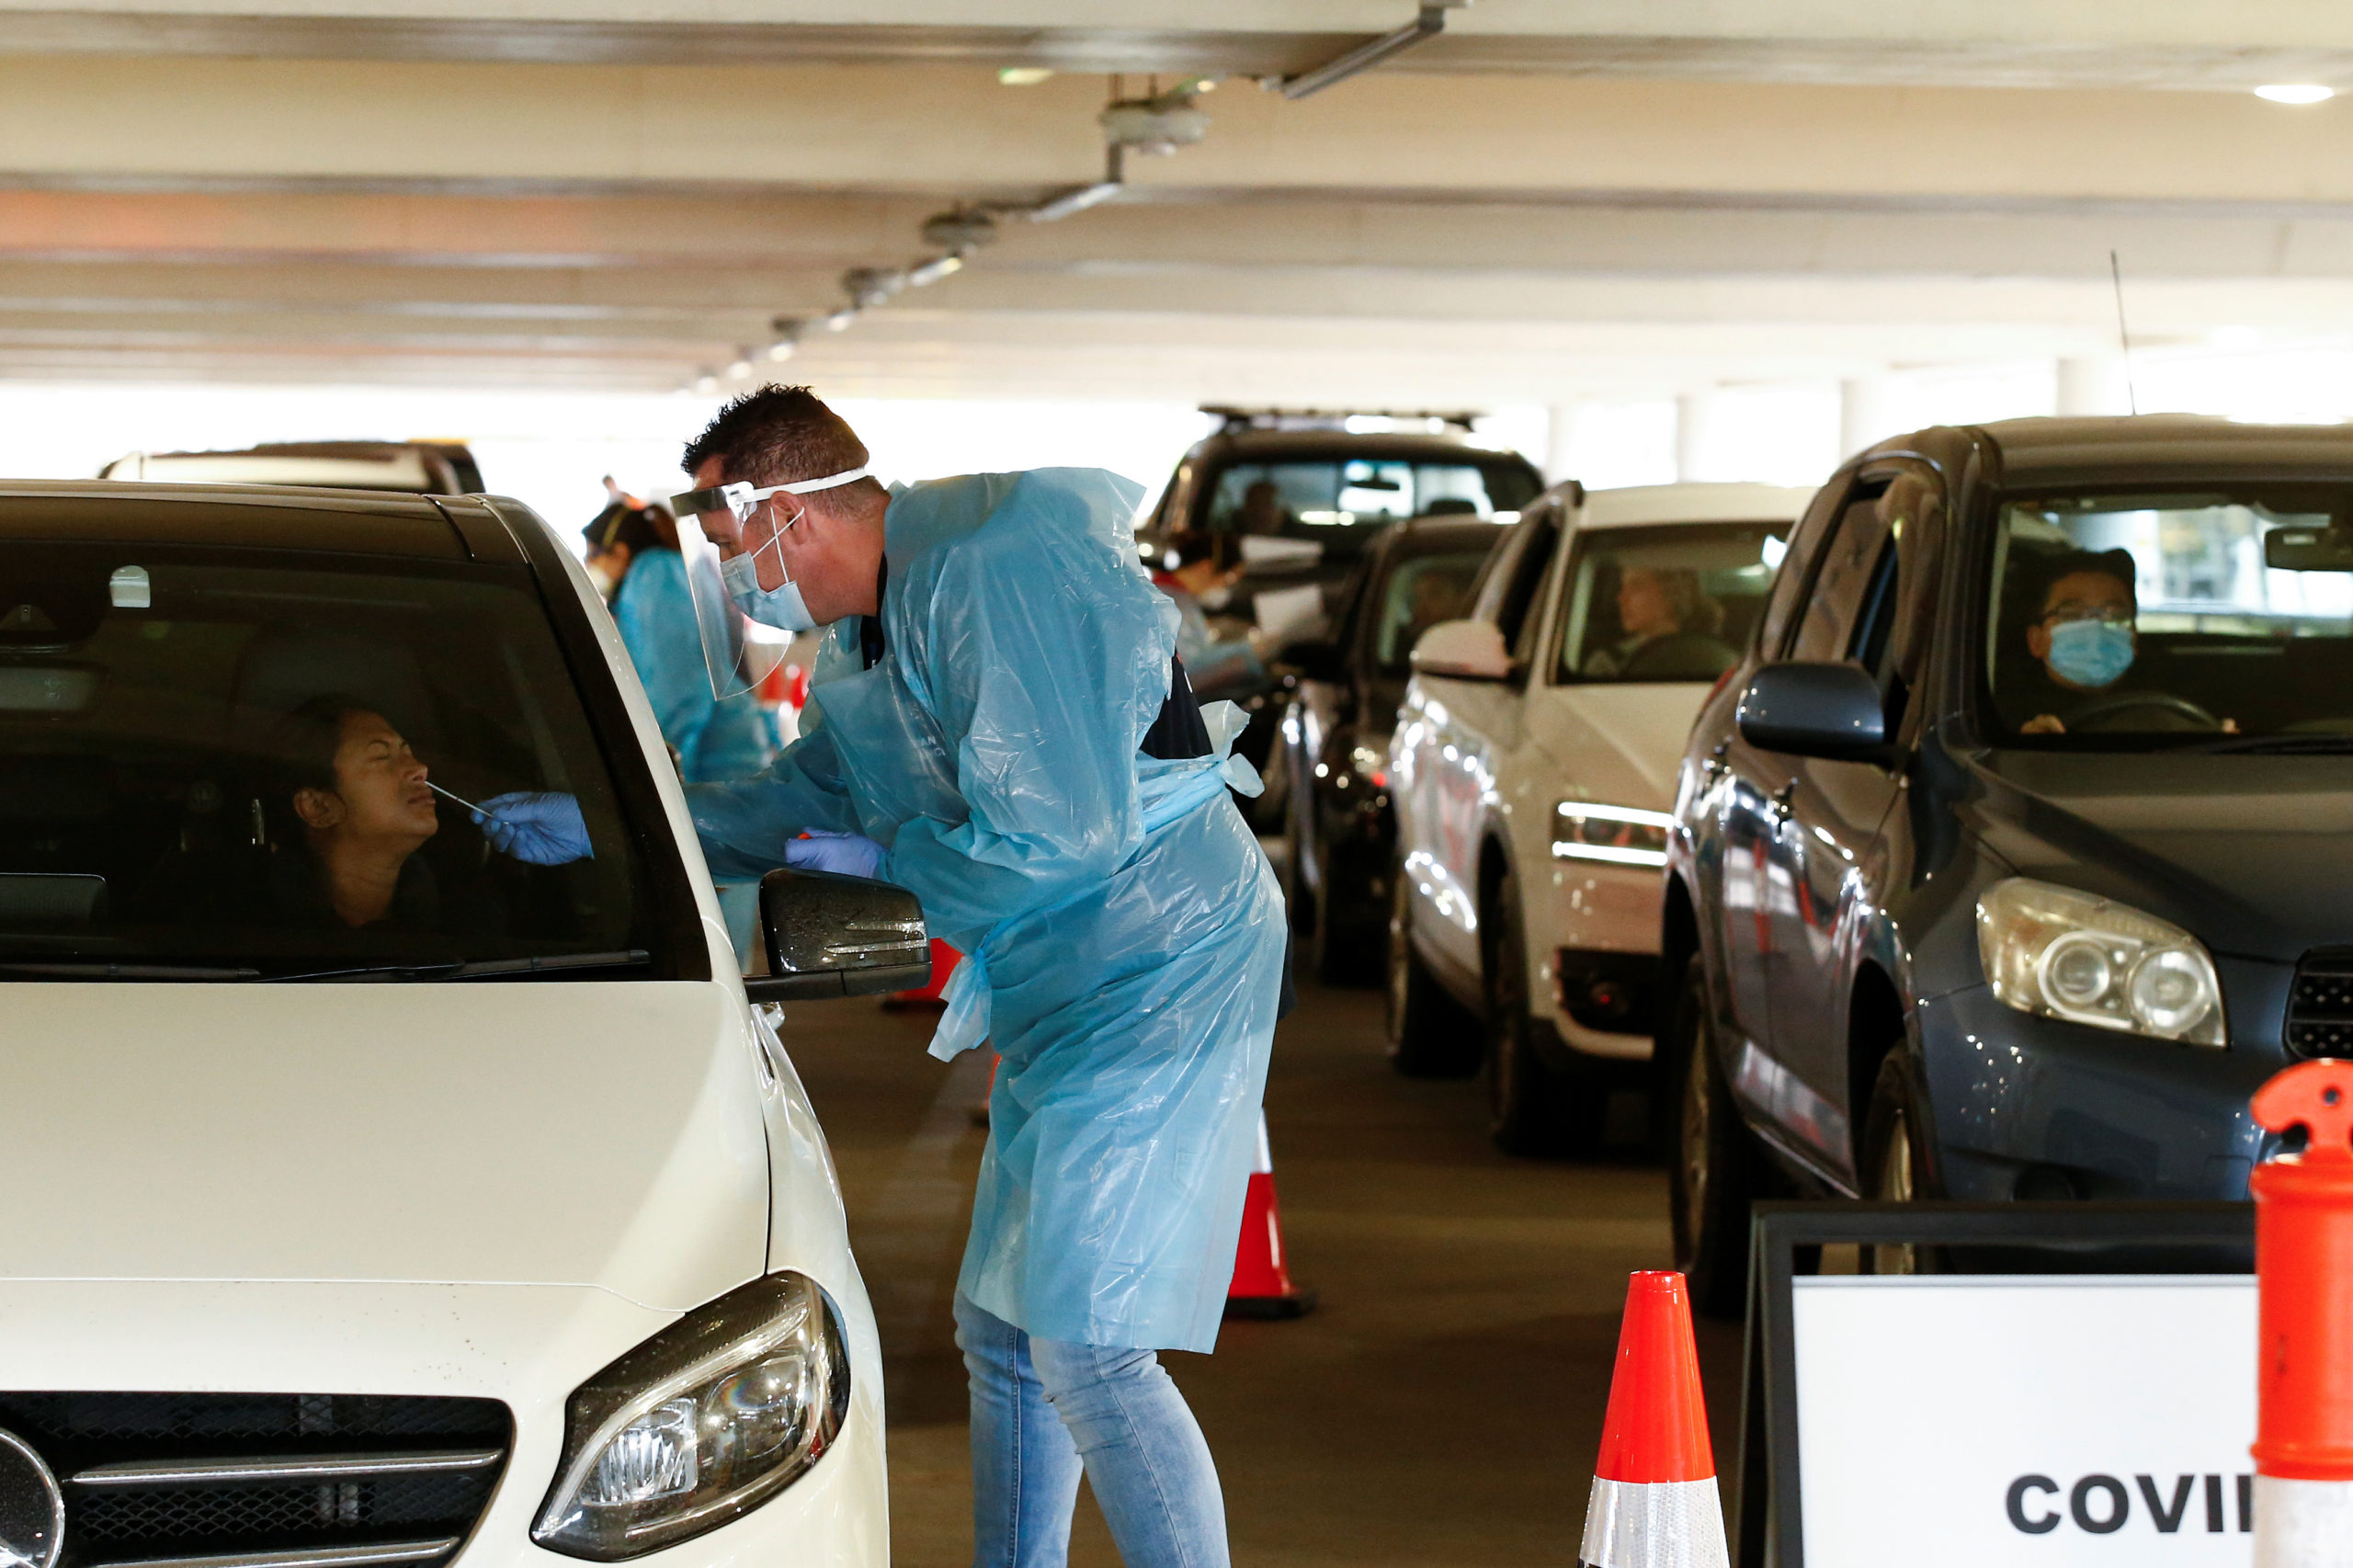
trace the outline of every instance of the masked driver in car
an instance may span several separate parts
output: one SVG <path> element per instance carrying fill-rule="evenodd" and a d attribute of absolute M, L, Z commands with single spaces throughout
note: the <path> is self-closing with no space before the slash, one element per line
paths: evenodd
<path fill-rule="evenodd" d="M 2018 726 L 2021 734 L 2062 734 L 2107 712 L 2134 712 L 2130 728 L 2168 730 L 2218 727 L 2222 733 L 2237 733 L 2234 721 L 2201 725 L 2165 693 L 2140 692 L 2124 682 L 2138 655 L 2135 563 L 2128 551 L 2115 550 L 2103 552 L 2077 551 L 2049 566 L 2037 618 L 2026 627 L 2025 641 L 2036 665 L 2022 676 L 2005 682 L 2004 708 L 2033 715 Z"/>

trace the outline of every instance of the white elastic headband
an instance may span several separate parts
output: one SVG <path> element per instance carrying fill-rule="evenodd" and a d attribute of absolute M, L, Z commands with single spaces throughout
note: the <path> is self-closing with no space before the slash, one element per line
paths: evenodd
<path fill-rule="evenodd" d="M 789 483 L 755 492 L 756 498 L 762 498 L 778 491 L 797 494 L 814 493 L 847 484 L 870 476 L 869 468 L 862 467 L 819 478 Z"/>
<path fill-rule="evenodd" d="M 671 498 L 670 505 L 673 514 L 681 517 L 716 511 L 725 507 L 742 520 L 747 520 L 752 506 L 779 493 L 803 494 L 832 489 L 869 477 L 870 470 L 863 467 L 831 475 L 762 488 L 741 483 L 683 493 Z"/>

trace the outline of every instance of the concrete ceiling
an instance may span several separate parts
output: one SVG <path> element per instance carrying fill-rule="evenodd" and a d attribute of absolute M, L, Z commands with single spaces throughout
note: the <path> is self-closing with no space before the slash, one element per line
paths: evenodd
<path fill-rule="evenodd" d="M 637 0 L 274 0 L 239 12 L 0 4 L 0 375 L 671 388 L 841 305 L 844 270 L 921 260 L 923 220 L 959 201 L 1027 205 L 1101 177 L 1107 74 L 1218 76 L 1206 140 L 1165 158 L 1131 156 L 1118 197 L 1054 224 L 1012 222 L 959 274 L 803 339 L 789 370 L 847 395 L 1202 397 L 1458 405 L 1657 393 L 1728 381 L 1860 375 L 1884 367 L 2098 352 L 2115 342 L 2109 252 L 2123 256 L 2136 339 L 2186 343 L 2226 324 L 2304 343 L 2353 335 L 2353 100 L 2294 109 L 2250 96 L 2266 80 L 2353 84 L 2353 6 L 2190 3 L 1645 5 L 1486 0 L 1448 15 L 1445 33 L 1316 97 L 1291 101 L 1255 81 L 1304 69 L 1413 17 L 1404 0 L 1206 0 L 1183 7 L 1079 0 L 867 0 L 651 7 Z M 998 83 L 1009 65 L 1055 71 L 1034 86 Z"/>

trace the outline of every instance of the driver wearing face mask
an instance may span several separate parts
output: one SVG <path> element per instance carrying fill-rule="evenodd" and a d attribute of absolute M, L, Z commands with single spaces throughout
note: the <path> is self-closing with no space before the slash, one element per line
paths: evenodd
<path fill-rule="evenodd" d="M 2018 725 L 2020 734 L 2065 734 L 2073 728 L 2103 728 L 2102 719 L 2113 713 L 2116 728 L 2177 729 L 2193 725 L 2163 693 L 2136 687 L 2127 679 L 2138 656 L 2135 564 L 2128 551 L 2073 553 L 2049 567 L 2036 618 L 2026 627 L 2025 641 L 2036 665 L 2020 677 L 2004 682 L 2003 705 L 2007 711 L 2032 715 Z M 2222 719 L 2220 729 L 2235 733 L 2235 723 Z"/>

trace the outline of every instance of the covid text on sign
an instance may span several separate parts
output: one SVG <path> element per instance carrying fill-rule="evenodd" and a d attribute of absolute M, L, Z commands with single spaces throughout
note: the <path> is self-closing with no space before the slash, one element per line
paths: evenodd
<path fill-rule="evenodd" d="M 2251 1558 L 2256 1299 L 2251 1276 L 1807 1278 L 1793 1281 L 1792 1303 L 1805 1568 L 1982 1568 L 1987 1562 L 2071 1568 L 2129 1563 L 2247 1568 Z"/>

